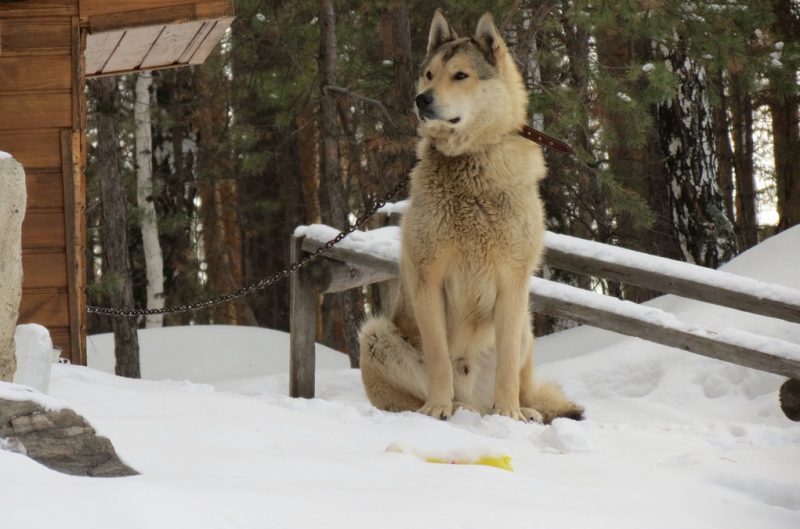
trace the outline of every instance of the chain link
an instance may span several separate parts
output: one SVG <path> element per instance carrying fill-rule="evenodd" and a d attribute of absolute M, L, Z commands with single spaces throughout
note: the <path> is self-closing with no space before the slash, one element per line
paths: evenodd
<path fill-rule="evenodd" d="M 249 295 L 291 275 L 314 261 L 336 245 L 349 235 L 361 227 L 405 187 L 409 180 L 409 176 L 407 174 L 383 199 L 376 201 L 372 208 L 368 211 L 352 225 L 312 253 L 276 273 L 248 286 L 227 294 L 196 303 L 156 309 L 121 309 L 87 306 L 88 313 L 125 317 L 180 313 L 193 311 L 223 303 Z"/>

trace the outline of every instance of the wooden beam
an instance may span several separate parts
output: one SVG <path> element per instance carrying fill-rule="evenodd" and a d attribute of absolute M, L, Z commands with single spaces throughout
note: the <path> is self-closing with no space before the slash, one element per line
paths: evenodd
<path fill-rule="evenodd" d="M 235 10 L 232 1 L 221 1 L 177 4 L 179 2 L 172 2 L 164 7 L 152 6 L 146 7 L 133 2 L 127 1 L 124 6 L 119 6 L 115 9 L 104 2 L 106 12 L 94 14 L 92 11 L 82 10 L 82 16 L 88 20 L 88 28 L 91 33 L 137 28 L 149 26 L 164 26 L 189 22 L 210 20 L 235 16 Z"/>
<path fill-rule="evenodd" d="M 85 200 L 85 188 L 83 180 L 81 149 L 81 140 L 85 134 L 84 130 L 66 131 L 62 131 L 62 152 L 64 152 L 64 198 L 67 206 L 64 213 L 67 271 L 68 275 L 69 315 L 71 362 L 78 365 L 86 365 L 87 360 L 85 343 L 86 313 L 85 289 L 86 285 L 85 268 L 85 224 L 84 220 Z"/>
<path fill-rule="evenodd" d="M 290 276 L 290 397 L 313 398 L 315 393 L 315 355 L 316 317 L 319 298 L 318 292 L 312 286 L 311 277 L 302 269 Z M 290 249 L 290 262 L 296 262 L 302 255 L 302 239 L 292 237 Z"/>
<path fill-rule="evenodd" d="M 195 7 L 191 4 L 185 4 L 176 6 L 147 9 L 135 11 L 119 12 L 89 16 L 89 30 L 91 34 L 116 30 L 122 30 L 150 26 L 162 26 L 181 23 L 196 20 Z"/>
<path fill-rule="evenodd" d="M 399 274 L 399 263 L 395 260 L 384 259 L 374 256 L 353 251 L 344 246 L 335 246 L 325 253 L 328 258 L 347 263 L 354 266 L 365 268 L 369 268 L 388 277 L 397 277 Z M 327 241 L 316 240 L 307 236 L 302 239 L 302 249 L 310 253 L 314 252 L 320 247 L 325 245 Z"/>
<path fill-rule="evenodd" d="M 66 253 L 69 277 L 70 313 L 70 345 L 68 354 L 71 362 L 78 365 L 87 365 L 86 336 L 87 319 L 86 306 L 86 221 L 85 215 L 86 197 L 86 180 L 85 176 L 86 156 L 86 129 L 87 123 L 84 55 L 86 34 L 81 28 L 79 16 L 72 18 L 72 61 L 73 77 L 72 92 L 73 126 L 71 131 L 62 131 L 62 157 L 66 148 L 69 158 L 63 158 L 63 172 L 65 195 L 65 216 L 67 239 Z"/>
<path fill-rule="evenodd" d="M 757 284 L 753 279 L 703 267 L 595 242 L 570 238 L 569 246 L 576 244 L 590 251 L 583 251 L 579 254 L 569 252 L 557 242 L 567 237 L 548 233 L 545 243 L 547 248 L 544 262 L 551 266 L 582 274 L 606 278 L 626 284 L 634 285 L 765 316 L 778 318 L 795 323 L 800 323 L 800 303 L 794 304 L 781 299 L 777 291 L 788 291 L 788 288 L 766 283 Z M 752 284 L 751 293 L 746 290 L 747 284 Z M 648 260 L 643 265 L 642 257 Z M 800 300 L 800 292 L 796 294 Z"/>
<path fill-rule="evenodd" d="M 164 10 L 178 10 L 191 9 L 198 17 L 213 18 L 224 16 L 233 16 L 235 12 L 233 0 L 101 0 L 80 0 L 81 7 L 80 12 L 81 16 L 85 18 L 101 15 L 107 15 L 137 13 L 144 11 L 149 12 L 158 12 Z"/>
<path fill-rule="evenodd" d="M 640 305 L 539 278 L 532 277 L 530 281 L 531 302 L 535 311 L 543 312 L 552 316 L 568 319 L 576 322 L 665 345 L 720 360 L 792 378 L 800 378 L 800 360 L 786 358 L 761 350 L 743 347 L 734 340 L 725 341 L 723 336 L 682 323 L 673 315 L 662 310 Z M 785 347 L 800 356 L 800 346 L 782 341 Z"/>
<path fill-rule="evenodd" d="M 394 279 L 397 274 L 354 264 L 350 262 L 343 262 L 329 258 L 322 257 L 306 266 L 305 273 L 313 278 L 313 288 L 319 293 L 337 293 L 379 282 Z"/>
<path fill-rule="evenodd" d="M 532 302 L 536 310 L 581 323 L 666 345 L 739 365 L 794 378 L 800 378 L 800 361 L 770 353 L 769 351 L 744 347 L 735 339 L 726 339 L 724 334 L 717 334 L 682 323 L 673 315 L 661 310 L 620 300 L 569 286 L 537 278 L 531 278 Z M 347 248 L 346 244 L 331 249 L 326 256 L 365 268 L 371 267 L 382 273 L 397 275 L 399 270 L 398 257 L 384 258 L 360 253 Z M 301 244 L 302 250 L 313 251 L 327 242 L 306 237 Z M 774 340 L 780 343 L 800 359 L 800 346 Z M 772 339 L 751 335 L 755 338 L 768 341 Z"/>

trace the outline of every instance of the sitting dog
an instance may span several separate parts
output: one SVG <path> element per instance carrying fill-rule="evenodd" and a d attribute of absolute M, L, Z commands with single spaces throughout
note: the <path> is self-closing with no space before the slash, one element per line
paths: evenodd
<path fill-rule="evenodd" d="M 481 17 L 473 38 L 458 38 L 440 9 L 433 17 L 426 56 L 421 67 L 415 103 L 419 122 L 418 162 L 411 174 L 411 200 L 402 222 L 401 286 L 393 316 L 369 318 L 360 332 L 362 378 L 369 400 L 381 410 L 414 411 L 447 420 L 459 406 L 485 414 L 493 413 L 519 420 L 549 422 L 558 417 L 582 419 L 583 408 L 568 400 L 557 386 L 534 379 L 532 321 L 528 306 L 528 281 L 539 265 L 543 247 L 544 215 L 538 187 L 547 170 L 540 148 L 518 134 L 526 120 L 528 99 L 521 76 L 490 14 Z"/>

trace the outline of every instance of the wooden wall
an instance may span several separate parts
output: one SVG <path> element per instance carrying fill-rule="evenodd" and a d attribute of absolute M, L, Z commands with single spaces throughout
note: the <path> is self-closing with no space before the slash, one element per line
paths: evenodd
<path fill-rule="evenodd" d="M 40 323 L 48 328 L 55 344 L 63 348 L 62 356 L 77 364 L 86 364 L 85 237 L 85 211 L 86 105 L 84 91 L 86 72 L 84 53 L 90 40 L 91 64 L 100 63 L 89 73 L 103 75 L 146 68 L 162 68 L 202 62 L 231 23 L 235 12 L 232 0 L 87 0 L 27 0 L 23 2 L 0 3 L 0 149 L 13 155 L 25 168 L 28 199 L 23 228 L 23 290 L 19 323 Z"/>
<path fill-rule="evenodd" d="M 23 224 L 23 291 L 19 323 L 40 323 L 48 328 L 55 344 L 63 348 L 63 355 L 74 363 L 85 364 L 85 300 L 83 294 L 85 279 L 83 260 L 85 186 L 83 172 L 85 156 L 85 101 L 83 95 L 78 0 L 28 0 L 21 3 L 0 3 L 0 149 L 13 155 L 25 168 L 28 198 L 26 215 Z"/>

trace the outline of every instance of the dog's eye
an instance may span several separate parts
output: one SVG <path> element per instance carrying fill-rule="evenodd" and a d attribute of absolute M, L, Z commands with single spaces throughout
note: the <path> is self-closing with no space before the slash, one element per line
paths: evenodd
<path fill-rule="evenodd" d="M 459 81 L 467 78 L 468 76 L 466 73 L 462 72 L 457 72 L 453 77 L 454 80 Z"/>
<path fill-rule="evenodd" d="M 426 74 L 426 78 L 429 80 L 431 80 L 433 76 L 431 72 L 432 71 L 427 71 Z"/>

